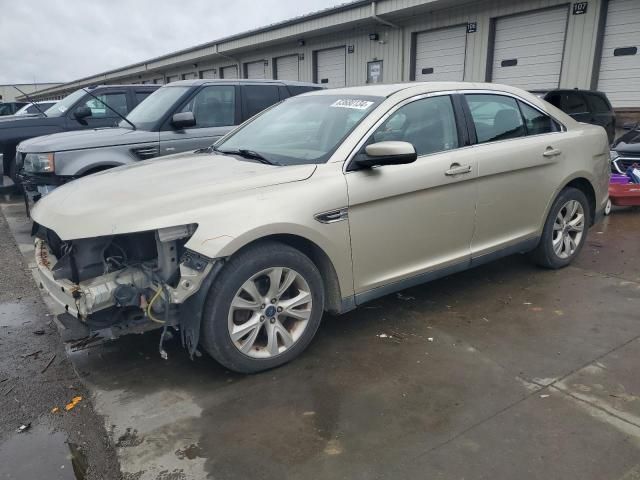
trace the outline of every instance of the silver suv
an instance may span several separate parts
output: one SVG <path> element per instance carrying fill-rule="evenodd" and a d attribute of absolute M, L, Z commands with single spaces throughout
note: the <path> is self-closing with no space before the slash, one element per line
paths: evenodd
<path fill-rule="evenodd" d="M 237 125 L 273 104 L 297 94 L 320 89 L 319 85 L 301 82 L 246 80 L 189 80 L 175 82 L 162 87 L 147 98 L 119 123 L 119 127 L 59 133 L 24 141 L 17 146 L 17 160 L 23 184 L 34 200 L 51 191 L 57 186 L 74 179 L 114 167 L 169 154 L 195 150 L 208 147 Z M 95 99 L 96 108 L 107 109 Z"/>
<path fill-rule="evenodd" d="M 324 312 L 343 313 L 375 298 L 517 252 L 528 252 L 543 267 L 560 268 L 570 264 L 583 246 L 590 226 L 600 218 L 608 198 L 609 152 L 606 132 L 602 127 L 578 123 L 557 108 L 520 89 L 492 84 L 458 83 L 414 83 L 319 91 L 291 98 L 263 112 L 216 143 L 208 152 L 170 157 L 97 174 L 61 187 L 35 206 L 36 257 L 43 285 L 64 309 L 94 330 L 109 327 L 109 335 L 172 327 L 178 328 L 191 354 L 200 346 L 229 369 L 252 373 L 280 365 L 299 355 L 313 338 Z"/>

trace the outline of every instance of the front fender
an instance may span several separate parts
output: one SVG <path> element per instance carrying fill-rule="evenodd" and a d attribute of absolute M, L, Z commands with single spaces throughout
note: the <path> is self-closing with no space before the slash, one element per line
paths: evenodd
<path fill-rule="evenodd" d="M 263 225 L 248 229 L 236 236 L 232 234 L 222 232 L 209 238 L 205 235 L 199 235 L 200 227 L 185 246 L 191 250 L 210 258 L 228 258 L 243 248 L 257 241 L 276 236 L 284 236 L 304 240 L 313 244 L 324 252 L 332 264 L 337 276 L 342 296 L 346 297 L 353 294 L 353 285 L 348 222 L 343 221 L 329 224 L 319 224 L 315 227 L 283 222 Z"/>
<path fill-rule="evenodd" d="M 91 170 L 104 167 L 114 167 L 136 162 L 136 160 L 127 152 L 120 150 L 102 148 L 98 149 L 77 150 L 55 153 L 55 172 L 57 176 L 73 177 L 80 176 Z"/>

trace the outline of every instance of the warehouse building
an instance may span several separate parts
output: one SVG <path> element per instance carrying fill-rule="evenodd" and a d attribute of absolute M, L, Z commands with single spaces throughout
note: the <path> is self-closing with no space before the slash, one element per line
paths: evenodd
<path fill-rule="evenodd" d="M 62 84 L 59 82 L 49 82 L 45 83 L 32 83 L 26 84 L 22 83 L 8 84 L 4 84 L 0 85 L 0 102 L 12 102 L 24 99 L 23 94 L 19 92 L 21 91 L 30 96 L 33 92 L 53 88 Z"/>
<path fill-rule="evenodd" d="M 577 2 L 558 0 L 380 0 L 376 1 L 357 1 L 177 52 L 39 91 L 38 98 L 58 98 L 82 86 L 110 83 L 164 83 L 193 78 L 270 78 L 318 82 L 328 88 L 376 83 L 441 80 L 490 81 L 513 85 L 531 90 L 551 89 L 556 87 L 598 89 L 607 93 L 617 111 L 640 114 L 640 0 L 593 0 Z"/>

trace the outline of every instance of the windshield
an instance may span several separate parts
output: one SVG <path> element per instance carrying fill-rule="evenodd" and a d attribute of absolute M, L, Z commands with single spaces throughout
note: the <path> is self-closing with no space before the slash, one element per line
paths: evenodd
<path fill-rule="evenodd" d="M 63 115 L 80 99 L 86 94 L 84 90 L 80 89 L 72 93 L 45 111 L 46 117 L 59 117 Z"/>
<path fill-rule="evenodd" d="M 35 104 L 29 104 L 24 106 L 16 112 L 16 115 L 39 114 L 40 111 L 44 112 L 53 105 L 57 102 L 37 102 L 37 108 Z"/>
<path fill-rule="evenodd" d="M 224 153 L 247 151 L 255 152 L 269 161 L 281 165 L 312 164 L 326 162 L 344 139 L 384 98 L 379 97 L 348 95 L 312 95 L 291 98 L 260 115 L 222 142 L 215 145 L 215 149 Z"/>
<path fill-rule="evenodd" d="M 135 124 L 137 128 L 144 130 L 152 130 L 155 126 L 173 106 L 190 88 L 185 86 L 175 87 L 164 87 L 157 90 L 140 103 L 137 107 L 132 110 L 127 117 L 128 120 Z M 121 127 L 130 128 L 130 124 L 122 120 L 119 125 Z"/>

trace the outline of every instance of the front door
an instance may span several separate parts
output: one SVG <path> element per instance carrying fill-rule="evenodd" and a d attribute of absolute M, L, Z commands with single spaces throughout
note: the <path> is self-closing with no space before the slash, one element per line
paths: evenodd
<path fill-rule="evenodd" d="M 122 119 L 116 112 L 126 117 L 130 110 L 127 103 L 127 92 L 124 90 L 110 90 L 95 94 L 97 98 L 87 95 L 71 109 L 69 118 L 76 128 L 94 128 L 113 127 L 117 125 Z M 79 107 L 88 107 L 91 111 L 91 115 L 84 118 L 80 121 L 75 118 L 74 113 Z M 111 109 L 104 105 L 107 104 Z"/>
<path fill-rule="evenodd" d="M 160 154 L 165 155 L 195 150 L 208 147 L 231 130 L 236 123 L 237 115 L 236 87 L 231 85 L 210 85 L 201 89 L 175 112 L 193 112 L 196 122 L 195 126 L 182 129 L 173 128 L 169 119 L 168 123 L 160 132 Z"/>
<path fill-rule="evenodd" d="M 364 299 L 378 288 L 398 286 L 397 282 L 419 278 L 425 274 L 450 267 L 460 269 L 466 267 L 470 260 L 470 244 L 474 228 L 477 164 L 470 147 L 460 148 L 464 143 L 458 129 L 451 96 L 444 95 L 416 99 L 400 107 L 372 134 L 367 143 L 396 140 L 413 143 L 419 158 L 411 164 L 352 171 L 346 173 L 349 198 L 348 215 L 351 233 L 355 291 Z"/>

